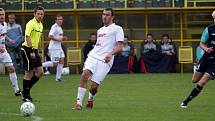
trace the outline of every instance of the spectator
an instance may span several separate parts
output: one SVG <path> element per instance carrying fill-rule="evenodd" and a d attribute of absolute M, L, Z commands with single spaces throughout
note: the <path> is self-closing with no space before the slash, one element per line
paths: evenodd
<path fill-rule="evenodd" d="M 16 18 L 14 14 L 9 14 L 8 17 L 7 30 L 6 42 L 7 48 L 9 51 L 9 53 L 11 57 L 13 64 L 16 70 L 21 69 L 22 67 L 22 61 L 19 60 L 21 60 L 20 50 L 20 46 L 23 41 L 23 35 L 21 25 L 17 24 L 15 20 Z M 19 66 L 19 68 L 17 64 L 19 63 L 20 62 Z M 19 70 L 20 72 L 22 71 L 20 70 Z"/>
<path fill-rule="evenodd" d="M 88 41 L 84 47 L 83 50 L 84 58 L 84 62 L 86 59 L 88 54 L 94 47 L 96 43 L 97 36 L 96 33 L 91 33 Z"/>
<path fill-rule="evenodd" d="M 133 44 L 128 41 L 129 40 L 128 36 L 124 36 L 124 40 L 123 47 L 121 54 L 123 56 L 128 57 L 130 55 L 134 55 L 134 48 Z"/>
<path fill-rule="evenodd" d="M 153 36 L 150 32 L 148 35 L 147 33 L 147 37 L 145 41 L 141 43 L 141 55 L 142 55 L 151 51 L 157 51 L 157 46 L 154 39 L 153 40 Z"/>
<path fill-rule="evenodd" d="M 175 64 L 177 63 L 176 48 L 174 44 L 172 43 L 171 39 L 170 39 L 168 34 L 163 34 L 162 36 L 161 45 L 160 47 L 162 55 L 163 55 L 161 60 L 160 63 L 161 61 L 160 67 L 164 70 L 161 72 L 175 72 Z"/>
<path fill-rule="evenodd" d="M 175 54 L 175 49 L 173 44 L 171 44 L 171 41 L 168 34 L 164 34 L 162 35 L 161 46 L 161 52 L 162 54 L 171 55 L 175 55 L 176 53 Z"/>
<path fill-rule="evenodd" d="M 129 73 L 138 72 L 139 70 L 137 59 L 136 55 L 134 53 L 134 47 L 132 43 L 127 40 L 129 40 L 128 36 L 124 36 L 123 48 L 122 49 L 121 53 L 116 56 L 115 56 L 113 65 L 111 69 L 111 73 Z"/>

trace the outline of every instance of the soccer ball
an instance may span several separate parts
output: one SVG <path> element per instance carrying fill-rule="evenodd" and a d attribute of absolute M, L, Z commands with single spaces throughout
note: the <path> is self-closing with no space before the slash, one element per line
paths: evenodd
<path fill-rule="evenodd" d="M 68 75 L 70 72 L 69 67 L 66 67 L 62 69 L 62 74 L 64 75 Z"/>
<path fill-rule="evenodd" d="M 23 116 L 29 116 L 33 115 L 35 111 L 35 107 L 33 103 L 29 102 L 26 102 L 22 104 L 20 108 L 20 110 Z"/>

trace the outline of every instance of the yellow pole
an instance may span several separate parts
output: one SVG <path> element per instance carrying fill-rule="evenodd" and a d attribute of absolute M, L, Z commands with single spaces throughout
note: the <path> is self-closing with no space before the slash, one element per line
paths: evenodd
<path fill-rule="evenodd" d="M 183 15 L 181 11 L 180 13 L 180 36 L 181 34 L 180 39 L 180 46 L 183 46 Z M 183 63 L 181 63 L 181 73 L 183 73 Z"/>
<path fill-rule="evenodd" d="M 180 43 L 182 47 L 183 45 L 183 15 L 181 11 L 180 13 Z"/>
<path fill-rule="evenodd" d="M 196 7 L 196 1 L 194 1 L 194 7 Z"/>
<path fill-rule="evenodd" d="M 75 14 L 75 26 L 76 40 L 76 47 L 79 47 L 79 42 L 78 44 L 79 40 L 79 34 L 78 21 L 78 16 L 79 15 Z"/>
<path fill-rule="evenodd" d="M 24 0 L 20 1 L 22 2 L 22 11 L 24 11 Z"/>
<path fill-rule="evenodd" d="M 149 34 L 148 33 L 148 15 L 149 14 L 145 13 L 145 35 Z"/>
<path fill-rule="evenodd" d="M 187 4 L 188 0 L 184 0 L 184 7 L 187 8 Z"/>
<path fill-rule="evenodd" d="M 175 5 L 175 0 L 172 0 L 172 6 L 174 9 Z"/>
<path fill-rule="evenodd" d="M 74 8 L 75 10 L 77 7 L 77 5 L 76 0 L 73 0 Z"/>
<path fill-rule="evenodd" d="M 125 6 L 126 9 L 127 7 L 127 0 L 125 0 L 124 4 Z"/>

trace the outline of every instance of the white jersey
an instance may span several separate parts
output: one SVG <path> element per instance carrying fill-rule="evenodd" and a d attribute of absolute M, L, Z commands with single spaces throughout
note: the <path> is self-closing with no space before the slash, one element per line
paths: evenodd
<path fill-rule="evenodd" d="M 56 23 L 53 25 L 52 26 L 50 30 L 49 35 L 56 36 L 63 36 L 63 32 L 62 27 L 58 25 Z M 48 49 L 61 49 L 61 42 L 59 41 L 50 40 L 49 46 Z"/>
<path fill-rule="evenodd" d="M 2 25 L 0 22 L 0 46 L 5 48 L 5 39 L 7 31 L 7 25 L 5 21 Z"/>
<path fill-rule="evenodd" d="M 112 52 L 115 46 L 117 41 L 124 41 L 124 33 L 122 27 L 118 26 L 113 23 L 114 24 L 112 24 L 108 26 L 104 26 L 100 28 L 97 32 L 97 41 L 95 47 L 89 52 L 88 56 L 90 56 L 97 59 L 104 61 L 106 54 Z M 112 65 L 114 57 L 113 57 L 111 61 L 110 62 L 111 66 Z"/>

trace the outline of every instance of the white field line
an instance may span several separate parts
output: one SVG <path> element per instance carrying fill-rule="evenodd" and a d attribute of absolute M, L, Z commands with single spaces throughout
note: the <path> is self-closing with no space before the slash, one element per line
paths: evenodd
<path fill-rule="evenodd" d="M 12 113 L 8 113 L 0 112 L 0 115 L 8 115 L 19 116 L 23 116 L 20 114 Z M 41 117 L 37 116 L 32 116 L 30 117 L 34 120 L 32 121 L 42 121 L 43 119 Z"/>

